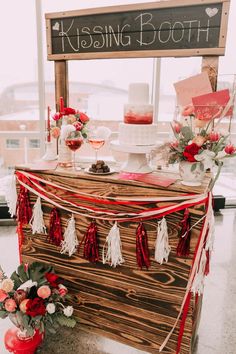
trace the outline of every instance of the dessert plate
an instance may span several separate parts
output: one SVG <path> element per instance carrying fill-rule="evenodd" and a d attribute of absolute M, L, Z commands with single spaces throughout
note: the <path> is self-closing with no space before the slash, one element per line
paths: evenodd
<path fill-rule="evenodd" d="M 89 168 L 87 168 L 83 171 L 86 173 L 93 175 L 100 175 L 100 176 L 104 175 L 108 175 L 116 173 L 116 171 L 112 169 L 111 168 L 109 172 L 102 172 L 104 173 L 100 172 L 95 172 L 89 171 Z"/>

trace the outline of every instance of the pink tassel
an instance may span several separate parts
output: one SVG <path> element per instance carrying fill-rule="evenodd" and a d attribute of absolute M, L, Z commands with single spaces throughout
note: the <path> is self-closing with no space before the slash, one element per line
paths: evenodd
<path fill-rule="evenodd" d="M 150 266 L 149 254 L 148 245 L 147 233 L 144 226 L 142 222 L 141 223 L 140 222 L 136 231 L 136 255 L 137 263 L 140 269 L 145 266 L 148 269 Z"/>
<path fill-rule="evenodd" d="M 97 226 L 95 221 L 93 221 L 89 226 L 87 231 L 84 237 L 84 258 L 90 261 L 91 262 L 95 262 L 99 261 L 99 251 L 97 239 Z"/>
<path fill-rule="evenodd" d="M 21 185 L 20 187 L 20 191 L 17 200 L 16 211 L 17 221 L 21 223 L 23 224 L 21 225 L 29 224 L 30 221 L 32 216 L 32 212 L 30 204 L 29 196 L 29 192 L 28 191 L 25 187 Z"/>
<path fill-rule="evenodd" d="M 60 219 L 59 213 L 56 208 L 53 208 L 50 214 L 50 222 L 48 239 L 49 241 L 50 242 L 57 246 L 60 246 L 63 239 L 62 234 L 61 224 Z"/>
<path fill-rule="evenodd" d="M 190 214 L 188 209 L 185 209 L 184 213 L 184 217 L 182 221 L 181 222 L 182 224 L 179 243 L 178 242 L 177 251 L 176 249 L 177 256 L 183 256 L 185 257 L 189 255 L 190 251 L 190 240 L 191 236 L 190 227 Z"/>

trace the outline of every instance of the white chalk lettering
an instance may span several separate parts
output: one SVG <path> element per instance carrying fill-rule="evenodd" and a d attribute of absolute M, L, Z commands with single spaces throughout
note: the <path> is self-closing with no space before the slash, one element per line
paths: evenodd
<path fill-rule="evenodd" d="M 120 26 L 118 25 L 116 34 L 112 26 L 109 25 L 108 28 L 110 36 L 108 37 L 110 37 L 110 41 L 109 46 L 112 47 L 113 45 L 113 38 L 117 46 L 121 45 L 120 44 Z"/>
<path fill-rule="evenodd" d="M 105 44 L 105 40 L 104 35 L 102 31 L 103 30 L 102 26 L 94 26 L 93 31 L 93 33 L 98 34 L 102 35 L 101 36 L 101 43 L 99 40 L 95 40 L 93 45 L 95 49 L 96 48 L 103 48 Z"/>
<path fill-rule="evenodd" d="M 204 29 L 201 28 L 201 23 L 202 22 L 198 21 L 198 27 L 197 42 L 201 41 L 200 40 L 200 36 L 204 31 L 205 33 L 203 34 L 206 34 L 205 41 L 208 42 L 209 38 L 209 28 L 210 20 L 208 19 L 207 23 L 207 27 Z"/>
<path fill-rule="evenodd" d="M 151 13 L 141 13 L 140 15 L 135 18 L 135 20 L 139 19 L 140 17 L 140 39 L 136 41 L 142 46 L 143 45 L 150 45 L 154 42 L 156 38 L 156 34 L 155 27 L 151 22 L 151 21 L 153 17 Z M 143 39 L 143 32 L 146 32 L 144 31 L 149 31 L 149 34 L 153 33 L 153 39 L 148 42 L 144 42 Z M 153 31 L 152 33 L 150 30 L 150 29 Z M 145 18 L 145 19 L 142 18 L 146 17 Z"/>
<path fill-rule="evenodd" d="M 185 32 L 183 23 L 181 22 L 175 22 L 173 26 L 172 27 L 172 38 L 173 42 L 177 43 L 181 41 L 182 41 Z M 181 31 L 180 33 L 180 37 L 176 39 L 176 33 L 177 31 Z"/>
<path fill-rule="evenodd" d="M 171 23 L 169 21 L 165 21 L 162 23 L 161 24 L 159 28 L 158 34 L 158 38 L 161 43 L 166 43 L 170 40 L 172 33 L 171 27 Z M 166 39 L 162 39 L 161 36 L 161 34 L 165 33 L 164 34 L 168 33 L 167 34 L 167 38 Z M 166 23 L 168 26 L 168 28 L 162 28 Z"/>
<path fill-rule="evenodd" d="M 189 28 L 185 30 L 188 30 L 188 42 L 191 42 L 192 28 L 192 23 L 196 22 L 196 23 L 199 21 L 195 20 L 191 20 L 187 21 L 183 21 L 183 23 L 189 24 Z"/>
<path fill-rule="evenodd" d="M 88 27 L 83 27 L 81 30 L 82 33 L 88 35 L 89 37 L 89 41 L 85 39 L 81 40 L 81 47 L 84 48 L 90 48 L 92 46 L 93 42 L 92 36 L 91 36 L 90 32 L 90 28 Z"/>
<path fill-rule="evenodd" d="M 130 27 L 130 25 L 129 24 L 125 24 L 122 28 L 121 30 L 120 41 L 121 45 L 123 46 L 127 46 L 131 44 L 131 39 L 130 35 L 124 35 L 123 33 L 126 27 Z M 128 42 L 124 43 L 123 38 L 128 40 L 126 41 Z"/>
<path fill-rule="evenodd" d="M 61 32 L 60 30 L 59 35 L 62 39 L 62 52 L 65 52 L 65 38 L 67 39 L 68 43 L 72 49 L 76 52 L 80 51 L 79 50 L 79 49 L 74 47 L 71 42 L 69 35 L 69 33 L 74 23 L 74 21 L 73 19 L 68 29 L 66 30 L 68 31 L 64 31 L 64 24 L 62 19 L 61 24 Z"/>

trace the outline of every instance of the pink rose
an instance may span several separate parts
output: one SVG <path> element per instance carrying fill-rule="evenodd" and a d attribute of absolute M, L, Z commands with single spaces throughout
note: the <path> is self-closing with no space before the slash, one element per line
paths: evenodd
<path fill-rule="evenodd" d="M 212 131 L 209 135 L 209 139 L 211 142 L 215 142 L 219 140 L 220 138 L 220 134 L 218 132 Z"/>
<path fill-rule="evenodd" d="M 172 125 L 172 127 L 175 133 L 179 134 L 181 130 L 182 126 L 182 124 L 175 120 L 174 121 Z"/>
<path fill-rule="evenodd" d="M 16 291 L 14 294 L 14 300 L 15 300 L 17 304 L 19 304 L 24 300 L 26 299 L 27 295 L 26 291 L 21 289 L 17 290 Z"/>
<path fill-rule="evenodd" d="M 60 136 L 60 128 L 58 127 L 54 127 L 51 129 L 51 133 L 52 137 L 56 139 L 57 138 Z"/>
<path fill-rule="evenodd" d="M 81 131 L 83 128 L 83 124 L 79 122 L 74 122 L 76 123 L 73 123 L 74 128 L 75 126 L 76 131 Z"/>
<path fill-rule="evenodd" d="M 27 303 L 31 300 L 29 299 L 24 299 L 20 304 L 19 306 L 21 311 L 24 313 L 26 313 Z"/>
<path fill-rule="evenodd" d="M 44 285 L 42 286 L 37 290 L 37 294 L 40 298 L 44 299 L 48 298 L 51 294 L 51 290 L 49 286 L 48 285 Z"/>
<path fill-rule="evenodd" d="M 0 289 L 0 302 L 3 302 L 8 296 L 8 295 L 4 290 Z"/>
<path fill-rule="evenodd" d="M 193 115 L 194 113 L 194 106 L 192 105 L 189 105 L 185 106 L 182 112 L 182 116 L 186 117 L 187 116 Z"/>
<path fill-rule="evenodd" d="M 14 312 L 16 309 L 17 305 L 15 301 L 16 300 L 11 299 L 7 299 L 5 302 L 4 306 L 5 306 L 6 311 L 10 312 Z"/>
<path fill-rule="evenodd" d="M 59 287 L 59 294 L 61 297 L 65 296 L 68 292 L 68 290 L 64 285 L 60 284 L 59 283 L 58 289 Z"/>
<path fill-rule="evenodd" d="M 52 116 L 52 117 L 55 121 L 57 121 L 61 119 L 62 115 L 62 114 L 58 112 L 56 113 Z"/>
<path fill-rule="evenodd" d="M 233 144 L 229 144 L 225 147 L 224 151 L 227 152 L 225 153 L 231 155 L 235 153 L 236 152 L 236 148 Z"/>

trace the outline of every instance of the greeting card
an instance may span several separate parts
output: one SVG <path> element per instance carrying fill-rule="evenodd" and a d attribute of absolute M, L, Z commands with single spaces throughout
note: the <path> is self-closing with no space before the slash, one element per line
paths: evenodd
<path fill-rule="evenodd" d="M 232 116 L 233 109 L 232 108 L 232 104 L 224 113 L 224 110 L 226 106 L 230 99 L 230 94 L 228 89 L 224 89 L 219 91 L 208 94 L 202 95 L 195 97 L 192 98 L 192 102 L 194 106 L 195 110 L 195 114 L 198 119 L 203 120 L 208 120 L 218 118 L 222 116 Z"/>
<path fill-rule="evenodd" d="M 175 91 L 176 89 L 177 103 L 178 105 L 185 106 L 191 104 L 192 104 L 192 97 L 194 97 L 213 92 L 212 91 L 212 89 L 210 81 L 207 73 L 206 72 L 202 72 L 202 73 L 174 83 Z"/>

